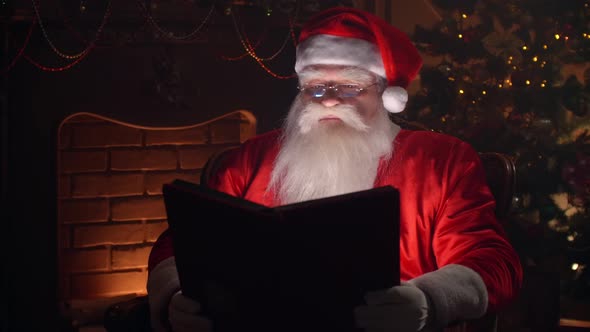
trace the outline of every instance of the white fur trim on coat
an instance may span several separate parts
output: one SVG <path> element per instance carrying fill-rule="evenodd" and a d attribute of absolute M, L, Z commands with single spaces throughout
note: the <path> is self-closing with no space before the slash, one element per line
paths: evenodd
<path fill-rule="evenodd" d="M 434 307 L 434 320 L 429 327 L 444 327 L 453 322 L 461 320 L 474 319 L 481 317 L 485 314 L 488 306 L 488 296 L 487 289 L 482 279 L 478 273 L 471 269 L 465 266 L 456 264 L 451 264 L 408 281 L 426 293 Z"/>
<path fill-rule="evenodd" d="M 155 332 L 160 332 L 169 331 L 167 319 L 168 306 L 173 295 L 180 290 L 180 285 L 174 257 L 169 257 L 158 264 L 149 274 L 147 284 L 148 299 L 150 310 L 150 315 L 152 327 Z"/>
<path fill-rule="evenodd" d="M 386 78 L 385 70 L 380 52 L 376 45 L 372 43 L 362 39 L 329 35 L 316 35 L 308 38 L 297 46 L 296 55 L 295 72 L 300 73 L 306 66 L 313 65 L 341 65 L 358 67 L 369 71 L 381 77 Z"/>

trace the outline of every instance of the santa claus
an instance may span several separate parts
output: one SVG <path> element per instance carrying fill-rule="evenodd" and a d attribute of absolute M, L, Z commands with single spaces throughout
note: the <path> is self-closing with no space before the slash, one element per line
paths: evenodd
<path fill-rule="evenodd" d="M 366 302 L 355 308 L 353 313 L 357 326 L 368 331 L 418 331 L 442 328 L 455 321 L 473 319 L 499 308 L 513 298 L 521 285 L 522 273 L 518 257 L 506 238 L 494 214 L 495 202 L 487 186 L 483 169 L 477 153 L 466 143 L 452 137 L 432 132 L 403 130 L 389 120 L 388 112 L 401 112 L 408 98 L 406 88 L 422 66 L 420 55 L 406 35 L 376 16 L 351 8 L 331 8 L 311 18 L 302 29 L 296 55 L 295 71 L 298 75 L 300 90 L 286 118 L 283 128 L 260 135 L 248 141 L 224 160 L 221 169 L 208 184 L 212 188 L 264 205 L 273 206 L 353 192 L 380 186 L 393 186 L 401 192 L 400 251 L 401 285 L 366 294 Z M 150 255 L 148 289 L 153 327 L 158 331 L 209 331 L 212 322 L 201 313 L 199 303 L 182 295 L 175 266 L 170 236 L 166 231 L 158 240 Z"/>

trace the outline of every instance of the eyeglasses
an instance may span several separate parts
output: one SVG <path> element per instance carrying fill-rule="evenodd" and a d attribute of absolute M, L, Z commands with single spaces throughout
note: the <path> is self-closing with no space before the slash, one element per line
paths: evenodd
<path fill-rule="evenodd" d="M 305 93 L 305 94 L 314 98 L 319 98 L 324 97 L 327 91 L 330 90 L 334 92 L 338 98 L 352 98 L 357 96 L 370 87 L 377 84 L 377 82 L 370 85 L 363 87 L 357 84 L 337 84 L 333 85 L 319 84 L 307 85 L 298 87 L 299 90 Z"/>

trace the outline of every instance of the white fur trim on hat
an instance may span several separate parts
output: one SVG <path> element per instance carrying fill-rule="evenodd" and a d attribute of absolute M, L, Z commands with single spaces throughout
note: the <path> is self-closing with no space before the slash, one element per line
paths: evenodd
<path fill-rule="evenodd" d="M 298 45 L 296 51 L 296 57 L 295 70 L 298 74 L 306 67 L 312 65 L 341 65 L 358 67 L 369 71 L 381 77 L 386 78 L 385 70 L 379 49 L 376 45 L 363 39 L 343 37 L 322 34 L 309 37 Z"/>
<path fill-rule="evenodd" d="M 384 106 L 387 111 L 393 113 L 398 113 L 404 110 L 408 100 L 408 95 L 407 91 L 403 88 L 399 86 L 390 86 L 385 89 L 382 95 L 383 103 Z"/>
<path fill-rule="evenodd" d="M 174 257 L 169 257 L 158 264 L 149 274 L 147 284 L 148 300 L 150 308 L 150 315 L 152 327 L 155 332 L 162 332 L 167 331 L 167 313 L 170 300 L 173 295 L 180 290 L 180 285 Z"/>

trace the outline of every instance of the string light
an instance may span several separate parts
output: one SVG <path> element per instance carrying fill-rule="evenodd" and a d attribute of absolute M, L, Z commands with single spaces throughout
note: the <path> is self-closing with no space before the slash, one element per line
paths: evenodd
<path fill-rule="evenodd" d="M 467 14 L 463 13 L 462 16 L 463 19 L 466 19 L 467 18 Z"/>
<path fill-rule="evenodd" d="M 179 41 L 191 39 L 205 26 L 205 24 L 209 19 L 215 8 L 215 1 L 211 4 L 211 8 L 205 17 L 193 31 L 184 35 L 177 36 L 173 32 L 164 30 L 150 13 L 145 4 L 142 0 L 137 0 L 138 3 L 144 14 L 144 16 L 152 26 L 154 28 L 163 36 L 170 39 Z"/>
<path fill-rule="evenodd" d="M 525 45 L 521 48 L 526 51 L 528 49 L 526 45 Z"/>
<path fill-rule="evenodd" d="M 294 35 L 292 32 L 293 26 L 291 20 L 289 20 L 289 33 L 281 46 L 278 51 L 271 56 L 267 58 L 262 58 L 258 56 L 255 52 L 255 50 L 245 35 L 242 34 L 235 18 L 236 17 L 231 10 L 232 22 L 233 20 L 235 30 L 245 51 L 269 74 L 274 77 L 280 79 L 289 79 L 295 77 L 295 74 L 287 75 L 280 75 L 275 73 L 262 62 L 272 60 L 281 53 L 286 45 L 288 40 Z"/>
<path fill-rule="evenodd" d="M 537 62 L 538 60 L 538 56 L 535 56 L 532 58 L 533 62 Z"/>
<path fill-rule="evenodd" d="M 579 264 L 577 263 L 573 263 L 571 266 L 571 270 L 576 271 L 578 270 L 579 266 Z"/>
<path fill-rule="evenodd" d="M 543 45 L 543 49 L 546 50 L 548 49 L 548 47 L 545 43 L 545 45 Z"/>
<path fill-rule="evenodd" d="M 530 83 L 530 80 L 527 80 L 525 81 L 526 85 L 530 85 L 531 81 Z"/>
<path fill-rule="evenodd" d="M 557 41 L 558 40 L 560 39 L 560 35 L 559 34 L 555 34 L 554 37 Z"/>
<path fill-rule="evenodd" d="M 464 90 L 460 89 L 459 92 L 460 94 L 464 94 Z"/>
<path fill-rule="evenodd" d="M 22 46 L 18 51 L 16 55 L 12 60 L 8 66 L 2 70 L 2 74 L 6 73 L 12 69 L 23 54 L 30 40 L 32 33 L 37 22 L 36 18 L 33 18 L 32 22 L 24 42 Z"/>
<path fill-rule="evenodd" d="M 484 89 L 482 92 L 482 95 L 486 95 L 487 93 L 486 89 L 485 91 Z"/>
<path fill-rule="evenodd" d="M 42 65 L 31 58 L 27 55 L 22 56 L 32 64 L 36 67 L 44 71 L 51 72 L 59 72 L 67 70 L 71 68 L 76 65 L 84 59 L 89 52 L 84 56 L 80 57 L 76 59 L 72 62 L 71 63 L 61 67 L 50 67 Z M 94 44 L 93 43 L 89 49 L 89 51 L 94 48 Z"/>
<path fill-rule="evenodd" d="M 463 38 L 463 35 L 462 34 L 458 34 L 458 38 L 461 39 Z"/>
<path fill-rule="evenodd" d="M 59 50 L 52 41 L 49 37 L 44 25 L 41 19 L 40 12 L 37 4 L 35 0 L 31 0 L 33 5 L 33 7 L 43 35 L 46 40 L 53 51 L 59 56 L 65 59 L 71 60 L 86 56 L 89 51 L 97 41 L 107 21 L 110 16 L 111 6 L 111 1 L 108 2 L 106 10 L 101 23 L 98 28 L 95 35 L 95 39 L 86 46 L 84 50 L 78 53 L 74 54 L 67 54 Z"/>
<path fill-rule="evenodd" d="M 235 18 L 233 10 L 231 14 L 235 29 L 238 36 L 242 45 L 248 54 L 257 61 L 261 62 L 262 61 L 268 61 L 272 60 L 281 53 L 284 49 L 286 45 L 288 40 L 290 39 L 292 35 L 290 32 L 284 40 L 280 48 L 272 55 L 268 57 L 264 58 L 259 57 L 255 52 L 254 48 L 248 39 L 246 34 L 242 34 Z M 289 21 L 290 29 L 292 28 L 291 21 Z"/>

